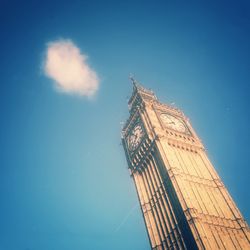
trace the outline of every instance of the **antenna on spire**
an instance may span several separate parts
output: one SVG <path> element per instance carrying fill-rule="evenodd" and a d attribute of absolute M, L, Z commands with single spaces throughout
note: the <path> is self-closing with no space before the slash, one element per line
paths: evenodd
<path fill-rule="evenodd" d="M 137 83 L 137 82 L 134 77 L 132 73 L 130 73 L 129 77 L 133 85 L 136 87 Z"/>

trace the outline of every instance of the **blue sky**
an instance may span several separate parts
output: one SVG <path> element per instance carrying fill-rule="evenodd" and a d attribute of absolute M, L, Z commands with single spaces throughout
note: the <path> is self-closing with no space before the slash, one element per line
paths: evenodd
<path fill-rule="evenodd" d="M 120 143 L 121 122 L 128 118 L 127 99 L 133 90 L 128 78 L 130 72 L 145 86 L 154 90 L 160 100 L 169 103 L 173 102 L 186 113 L 207 149 L 210 158 L 247 221 L 250 221 L 249 176 L 250 134 L 249 130 L 250 114 L 249 108 L 250 88 L 250 7 L 248 1 L 234 1 L 30 1 L 1 1 L 0 8 L 1 45 L 0 104 L 1 119 L 0 128 L 0 145 L 1 175 L 0 179 L 1 215 L 0 250 L 30 250 L 131 249 L 149 249 L 149 243 L 133 183 L 128 174 L 124 153 Z M 53 82 L 44 72 L 43 67 L 48 43 L 68 38 L 87 57 L 88 66 L 98 74 L 99 88 L 93 98 L 58 91 Z"/>

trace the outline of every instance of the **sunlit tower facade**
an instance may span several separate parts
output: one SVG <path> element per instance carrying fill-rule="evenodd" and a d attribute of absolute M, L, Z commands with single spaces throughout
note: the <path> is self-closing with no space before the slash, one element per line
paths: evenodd
<path fill-rule="evenodd" d="M 250 249 L 249 234 L 249 229 L 239 210 L 221 180 L 209 159 L 202 143 L 196 134 L 189 121 L 180 110 L 172 106 L 161 103 L 152 91 L 143 87 L 131 78 L 133 85 L 133 93 L 128 103 L 130 116 L 122 131 L 122 140 L 131 176 L 134 181 L 152 249 L 227 249 Z"/>

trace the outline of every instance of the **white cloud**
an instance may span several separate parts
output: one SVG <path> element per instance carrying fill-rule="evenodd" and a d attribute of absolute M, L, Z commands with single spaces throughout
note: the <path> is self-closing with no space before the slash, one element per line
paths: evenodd
<path fill-rule="evenodd" d="M 48 43 L 48 44 L 44 66 L 44 71 L 46 75 L 50 78 L 54 80 L 56 88 L 60 91 L 79 95 L 86 96 L 90 97 L 94 95 L 98 89 L 99 85 L 99 80 L 97 75 L 95 71 L 91 69 L 87 62 L 87 56 L 81 53 L 79 49 L 72 41 L 68 40 L 60 40 L 52 42 Z"/>

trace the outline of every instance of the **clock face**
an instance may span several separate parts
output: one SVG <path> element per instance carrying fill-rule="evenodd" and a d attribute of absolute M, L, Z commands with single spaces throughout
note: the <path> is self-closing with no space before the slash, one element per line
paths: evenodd
<path fill-rule="evenodd" d="M 142 128 L 140 124 L 139 124 L 135 125 L 135 126 L 131 132 L 128 137 L 128 146 L 129 150 L 134 151 L 139 145 L 142 140 L 144 133 Z"/>
<path fill-rule="evenodd" d="M 183 132 L 181 133 L 187 132 L 186 126 L 184 124 L 182 120 L 182 119 L 176 117 L 169 114 L 164 113 L 160 115 L 160 117 L 166 127 L 173 129 L 179 132 Z"/>

